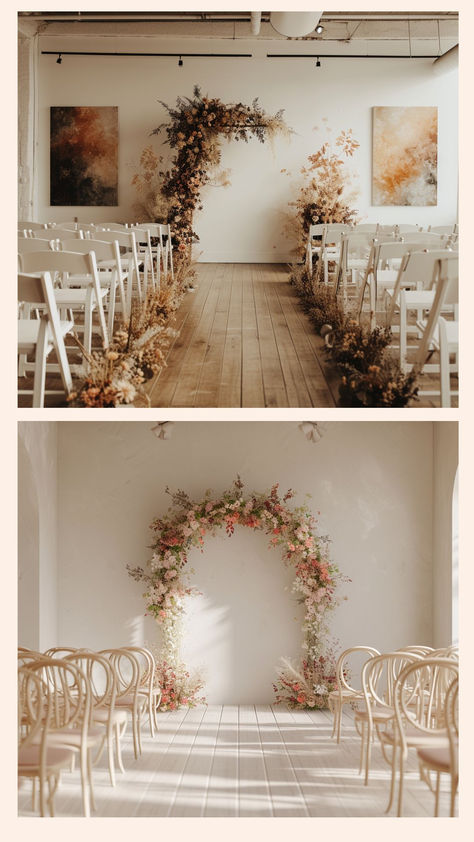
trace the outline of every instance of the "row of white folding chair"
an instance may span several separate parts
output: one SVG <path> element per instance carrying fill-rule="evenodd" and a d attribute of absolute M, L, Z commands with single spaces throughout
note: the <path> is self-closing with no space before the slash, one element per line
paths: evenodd
<path fill-rule="evenodd" d="M 418 374 L 431 371 L 440 374 L 440 391 L 424 390 L 419 393 L 429 395 L 440 394 L 441 407 L 451 407 L 451 397 L 457 393 L 450 388 L 450 374 L 458 372 L 458 254 L 450 249 L 425 251 L 410 251 L 403 256 L 393 289 L 385 289 L 389 302 L 387 325 L 393 332 L 397 329 L 393 324 L 394 314 L 399 313 L 399 361 L 401 370 L 405 373 L 412 369 Z M 407 359 L 408 349 L 408 334 L 414 332 L 418 339 L 415 363 L 409 364 Z M 440 353 L 440 365 L 425 362 L 433 348 Z M 413 326 L 409 324 L 408 314 L 414 311 L 417 319 Z M 450 357 L 455 354 L 455 362 L 451 364 Z M 448 321 L 444 316 L 448 313 L 452 316 Z"/>
<path fill-rule="evenodd" d="M 415 233 L 408 233 L 395 239 L 385 240 L 373 240 L 365 269 L 361 277 L 361 286 L 358 310 L 359 318 L 362 313 L 366 291 L 369 291 L 370 326 L 372 330 L 376 327 L 377 313 L 377 306 L 380 296 L 386 289 L 394 286 L 401 260 L 406 252 L 428 248 L 444 248 L 447 240 L 443 235 L 419 232 Z"/>
<path fill-rule="evenodd" d="M 169 273 L 174 280 L 173 250 L 171 228 L 170 224 L 143 222 L 141 223 L 135 223 L 131 225 L 132 228 L 137 227 L 148 230 L 151 236 L 157 240 L 157 245 L 153 247 L 155 257 L 158 266 L 161 257 L 164 278 L 166 279 Z"/>

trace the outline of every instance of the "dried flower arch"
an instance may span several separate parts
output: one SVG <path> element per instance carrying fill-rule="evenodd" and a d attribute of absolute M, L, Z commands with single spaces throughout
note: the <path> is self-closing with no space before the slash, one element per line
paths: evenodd
<path fill-rule="evenodd" d="M 189 550 L 195 546 L 203 550 L 205 535 L 214 535 L 223 526 L 229 536 L 233 535 L 236 525 L 262 530 L 270 537 L 269 548 L 281 548 L 284 564 L 296 570 L 292 591 L 305 608 L 303 627 L 303 647 L 306 659 L 313 662 L 324 657 L 328 613 L 337 603 L 335 589 L 342 577 L 337 568 L 329 559 L 327 538 L 317 535 L 315 517 L 306 505 L 292 508 L 288 503 L 295 493 L 290 489 L 281 497 L 276 483 L 267 493 L 254 493 L 245 497 L 241 480 L 238 476 L 232 486 L 217 498 L 209 489 L 203 498 L 196 503 L 183 491 L 171 493 L 172 505 L 165 516 L 154 520 L 151 525 L 154 537 L 151 547 L 153 554 L 145 568 L 127 566 L 129 575 L 147 586 L 144 595 L 147 614 L 153 616 L 162 627 L 164 635 L 162 658 L 166 663 L 178 665 L 186 597 L 198 591 L 184 580 Z"/>
<path fill-rule="evenodd" d="M 164 130 L 166 134 L 166 143 L 176 151 L 171 161 L 171 168 L 165 171 L 158 171 L 160 160 L 149 146 L 142 152 L 141 161 L 142 173 L 134 176 L 132 182 L 142 195 L 142 206 L 147 214 L 158 221 L 170 223 L 178 250 L 185 256 L 189 256 L 189 246 L 199 239 L 193 230 L 193 216 L 195 210 L 202 209 L 201 194 L 203 186 L 211 181 L 211 171 L 218 167 L 221 159 L 220 142 L 224 139 L 248 142 L 250 137 L 255 137 L 262 143 L 280 133 L 288 135 L 292 133 L 284 121 L 282 109 L 274 115 L 267 115 L 255 98 L 250 107 L 240 103 L 225 104 L 221 100 L 202 95 L 198 85 L 193 88 L 193 97 L 178 97 L 174 108 L 160 102 L 168 113 L 170 119 L 152 131 L 151 135 L 158 135 Z"/>

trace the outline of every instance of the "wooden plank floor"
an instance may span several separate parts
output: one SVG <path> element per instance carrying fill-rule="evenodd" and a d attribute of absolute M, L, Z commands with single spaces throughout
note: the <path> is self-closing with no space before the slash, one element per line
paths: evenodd
<path fill-rule="evenodd" d="M 302 309 L 295 291 L 288 283 L 288 270 L 283 264 L 199 264 L 197 292 L 187 295 L 178 313 L 177 327 L 180 333 L 169 352 L 166 367 L 150 386 L 151 406 L 163 407 L 335 407 L 335 395 L 325 375 L 323 346 Z"/>
<path fill-rule="evenodd" d="M 390 772 L 378 745 L 374 744 L 371 778 L 366 788 L 358 772 L 360 742 L 350 713 L 344 715 L 343 737 L 339 746 L 331 737 L 332 719 L 327 711 L 291 711 L 270 705 L 218 706 L 211 705 L 159 714 L 159 733 L 152 740 L 146 726 L 143 735 L 143 751 L 138 761 L 134 759 L 130 728 L 124 738 L 124 775 L 118 773 L 116 788 L 110 787 L 105 758 L 92 770 L 97 808 L 94 817 L 383 817 L 388 798 Z M 410 751 L 404 793 L 404 817 L 433 816 L 434 798 L 419 777 L 414 756 Z M 57 816 L 81 816 L 80 776 L 77 770 L 64 774 L 54 802 Z M 20 816 L 34 816 L 31 806 L 31 782 L 27 781 L 20 788 L 19 811 Z M 448 815 L 447 779 L 442 785 L 440 816 Z"/>

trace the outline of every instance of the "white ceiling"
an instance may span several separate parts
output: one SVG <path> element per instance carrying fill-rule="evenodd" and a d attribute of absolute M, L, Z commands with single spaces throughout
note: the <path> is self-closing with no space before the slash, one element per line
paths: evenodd
<path fill-rule="evenodd" d="M 378 55 L 440 55 L 458 43 L 458 13 L 454 11 L 440 12 L 324 12 L 321 21 L 325 31 L 319 36 L 313 33 L 300 39 L 288 39 L 276 32 L 269 22 L 269 12 L 262 12 L 262 25 L 258 36 L 251 35 L 250 12 L 19 12 L 19 32 L 24 35 L 39 34 L 61 40 L 66 51 L 68 37 L 131 37 L 163 39 L 199 39 L 228 41 L 247 40 L 280 42 L 278 49 L 285 44 L 284 52 L 301 52 L 305 45 L 322 54 L 373 54 L 375 50 Z"/>

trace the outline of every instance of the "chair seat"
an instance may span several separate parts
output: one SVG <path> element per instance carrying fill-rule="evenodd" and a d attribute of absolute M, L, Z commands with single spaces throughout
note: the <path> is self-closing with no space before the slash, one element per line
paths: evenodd
<path fill-rule="evenodd" d="M 351 691 L 347 690 L 343 690 L 340 692 L 337 690 L 332 690 L 328 695 L 334 699 L 338 699 L 342 696 L 343 699 L 352 699 L 356 700 L 363 699 L 364 697 L 362 692 Z"/>
<path fill-rule="evenodd" d="M 39 771 L 40 761 L 40 745 L 32 745 L 25 748 L 20 748 L 18 754 L 18 774 L 34 774 Z M 72 749 L 47 746 L 46 753 L 46 767 L 49 769 L 58 769 L 70 765 L 73 755 Z"/>
<path fill-rule="evenodd" d="M 371 713 L 373 721 L 387 721 L 391 720 L 395 716 L 395 712 L 393 708 L 388 708 L 376 706 L 371 709 Z M 369 717 L 367 709 L 363 708 L 365 709 L 356 710 L 355 715 L 355 719 L 360 719 L 366 721 Z"/>
<path fill-rule="evenodd" d="M 135 697 L 133 693 L 125 695 L 115 699 L 115 707 L 125 707 L 129 708 L 134 706 L 135 701 Z M 138 695 L 141 697 L 138 701 L 143 703 L 144 694 L 138 691 Z"/>
<path fill-rule="evenodd" d="M 87 289 L 74 289 L 68 288 L 66 289 L 55 289 L 54 291 L 56 302 L 58 307 L 69 307 L 73 308 L 78 307 L 85 306 L 87 298 Z M 100 289 L 101 297 L 103 299 L 107 296 L 108 288 Z M 95 306 L 93 301 L 91 306 Z"/>
<path fill-rule="evenodd" d="M 92 712 L 92 718 L 94 722 L 103 723 L 107 723 L 109 719 L 110 713 L 108 708 L 98 708 Z M 122 724 L 127 722 L 127 711 L 123 709 L 120 710 L 114 709 L 111 714 L 112 722 L 115 724 Z"/>
<path fill-rule="evenodd" d="M 447 736 L 439 733 L 423 733 L 413 725 L 407 724 L 404 728 L 404 732 L 408 746 L 414 748 L 428 746 L 431 748 L 438 747 L 449 747 Z M 393 728 L 388 728 L 381 738 L 389 743 L 393 742 L 394 737 Z"/>
<path fill-rule="evenodd" d="M 377 272 L 377 288 L 393 287 L 398 275 L 398 270 L 394 269 L 379 269 Z"/>
<path fill-rule="evenodd" d="M 417 753 L 420 760 L 425 762 L 439 770 L 449 772 L 450 770 L 450 754 L 449 747 L 434 747 L 424 746 L 417 749 Z"/>
<path fill-rule="evenodd" d="M 37 343 L 40 326 L 40 320 L 36 319 L 20 319 L 18 322 L 18 347 L 21 352 L 26 353 L 32 352 L 35 348 Z M 60 328 L 63 338 L 74 326 L 72 321 L 60 321 Z M 50 328 L 48 324 L 48 353 L 53 346 Z"/>
<path fill-rule="evenodd" d="M 80 748 L 82 741 L 82 734 L 80 729 L 65 729 L 48 733 L 47 740 L 48 744 L 57 747 Z M 86 745 L 90 747 L 95 745 L 103 739 L 103 731 L 98 728 L 89 728 L 86 741 Z M 40 736 L 37 741 L 35 739 L 34 744 L 40 741 Z"/>

